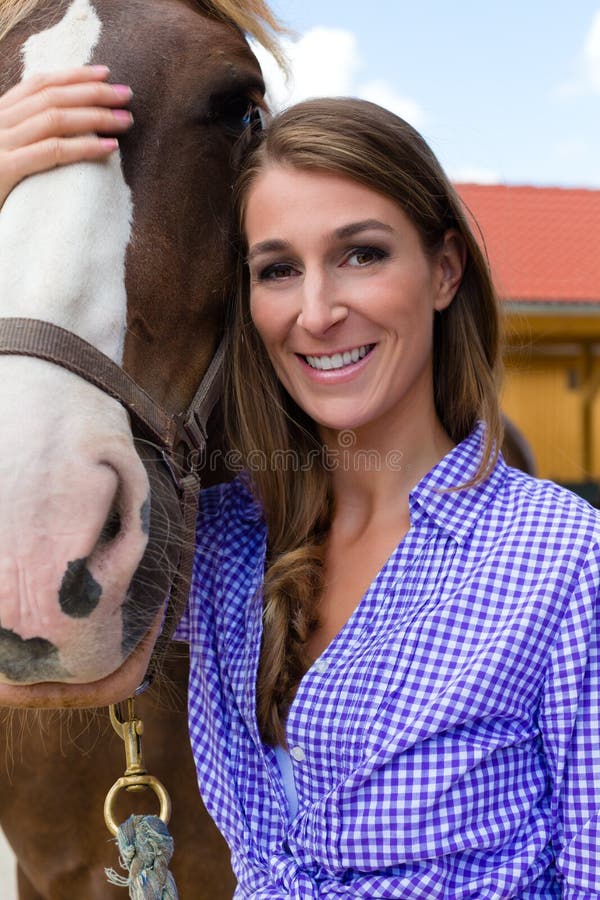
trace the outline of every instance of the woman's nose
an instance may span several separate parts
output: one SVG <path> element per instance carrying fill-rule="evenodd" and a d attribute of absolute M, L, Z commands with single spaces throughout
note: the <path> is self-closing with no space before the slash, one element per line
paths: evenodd
<path fill-rule="evenodd" d="M 317 336 L 321 335 L 334 325 L 344 320 L 348 314 L 348 309 L 332 281 L 322 275 L 312 276 L 306 275 L 304 281 L 301 308 L 297 320 L 298 325 L 311 334 Z"/>

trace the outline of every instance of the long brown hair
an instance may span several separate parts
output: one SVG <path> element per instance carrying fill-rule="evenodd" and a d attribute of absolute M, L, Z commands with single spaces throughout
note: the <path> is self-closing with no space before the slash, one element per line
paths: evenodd
<path fill-rule="evenodd" d="M 239 292 L 233 311 L 231 361 L 228 395 L 228 428 L 230 440 L 245 458 L 263 459 L 264 465 L 251 467 L 252 486 L 263 507 L 268 533 L 268 555 L 264 586 L 263 640 L 258 679 L 257 713 L 264 741 L 285 744 L 285 718 L 298 684 L 310 661 L 306 657 L 305 644 L 317 619 L 318 598 L 322 587 L 322 549 L 332 512 L 330 476 L 321 454 L 317 428 L 281 386 L 251 319 L 243 233 L 246 198 L 257 177 L 270 165 L 283 164 L 303 170 L 317 170 L 341 175 L 381 193 L 397 203 L 418 230 L 424 251 L 433 255 L 441 246 L 447 229 L 457 229 L 463 237 L 468 254 L 462 282 L 450 306 L 435 315 L 433 343 L 434 397 L 437 414 L 452 442 L 462 442 L 480 419 L 487 424 L 481 463 L 473 483 L 484 478 L 496 459 L 502 434 L 497 385 L 500 362 L 498 305 L 487 262 L 472 232 L 460 200 L 426 142 L 407 122 L 373 103 L 352 99 L 317 99 L 299 104 L 276 117 L 246 158 L 238 181 L 236 198 L 240 236 Z"/>

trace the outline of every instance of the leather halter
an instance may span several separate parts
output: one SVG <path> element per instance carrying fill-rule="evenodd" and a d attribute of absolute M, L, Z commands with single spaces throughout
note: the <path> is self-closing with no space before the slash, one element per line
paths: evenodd
<path fill-rule="evenodd" d="M 122 369 L 109 357 L 80 337 L 49 322 L 24 318 L 0 318 L 0 355 L 21 355 L 39 358 L 63 367 L 86 380 L 121 403 L 129 413 L 136 431 L 140 431 L 160 447 L 164 461 L 177 489 L 182 512 L 184 532 L 177 573 L 172 589 L 162 631 L 155 648 L 161 652 L 172 635 L 187 602 L 191 580 L 194 554 L 196 517 L 200 487 L 198 460 L 203 459 L 206 448 L 207 422 L 221 391 L 223 371 L 224 343 L 219 346 L 187 410 L 180 414 L 171 415 L 157 403 Z"/>

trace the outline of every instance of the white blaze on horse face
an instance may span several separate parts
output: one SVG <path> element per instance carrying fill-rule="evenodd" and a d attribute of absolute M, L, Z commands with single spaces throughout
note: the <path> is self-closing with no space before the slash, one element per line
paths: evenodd
<path fill-rule="evenodd" d="M 132 577 L 148 542 L 144 519 L 149 490 L 147 476 L 134 447 L 127 414 L 117 402 L 74 374 L 42 360 L 0 356 L 0 419 L 3 423 L 0 456 L 0 682 L 21 683 L 48 681 L 91 682 L 112 673 L 123 660 L 122 607 Z M 109 161 L 71 165 L 28 178 L 12 191 L 0 212 L 0 317 L 40 318 L 73 331 L 121 363 L 126 322 L 125 258 L 131 230 L 132 202 L 116 153 Z M 23 46 L 24 77 L 35 72 L 89 63 L 103 26 L 88 0 L 74 0 L 60 23 L 29 38 Z M 121 522 L 116 537 L 102 541 L 100 532 L 112 512 Z"/>
<path fill-rule="evenodd" d="M 73 0 L 62 20 L 53 27 L 32 35 L 25 43 L 22 50 L 24 61 L 24 70 L 23 77 L 39 72 L 48 72 L 85 64 L 89 62 L 102 30 L 102 24 L 89 0 Z"/>
<path fill-rule="evenodd" d="M 131 232 L 132 207 L 131 194 L 122 174 L 118 152 L 105 161 L 77 164 L 34 176 L 19 184 L 8 197 L 0 214 L 0 315 L 43 319 L 62 326 L 84 338 L 117 362 L 121 362 L 126 324 L 125 258 Z M 103 26 L 89 0 L 74 0 L 61 21 L 51 28 L 30 37 L 23 46 L 24 78 L 32 74 L 89 63 Z"/>

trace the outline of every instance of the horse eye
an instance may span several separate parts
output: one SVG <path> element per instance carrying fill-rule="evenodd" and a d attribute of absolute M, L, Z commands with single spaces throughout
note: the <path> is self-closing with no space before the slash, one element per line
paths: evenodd
<path fill-rule="evenodd" d="M 247 110 L 243 120 L 244 127 L 249 127 L 253 133 L 257 133 L 263 130 L 264 126 L 262 112 L 261 108 L 255 103 L 251 102 Z"/>
<path fill-rule="evenodd" d="M 241 132 L 249 128 L 254 132 L 262 130 L 262 117 L 260 108 L 256 101 L 246 96 L 236 96 L 222 100 L 214 106 L 210 118 L 222 122 L 228 129 Z"/>

